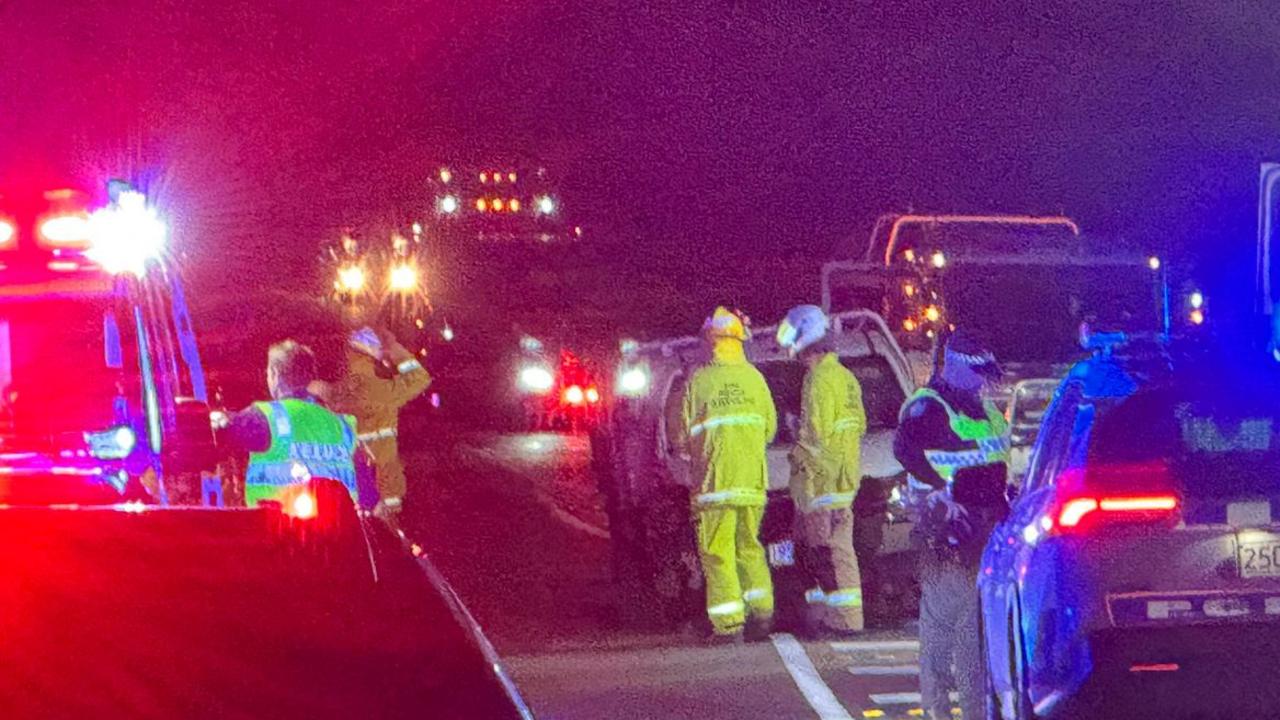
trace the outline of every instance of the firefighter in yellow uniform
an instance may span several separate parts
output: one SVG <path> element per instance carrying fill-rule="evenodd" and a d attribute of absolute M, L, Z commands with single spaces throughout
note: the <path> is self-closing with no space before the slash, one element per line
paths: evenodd
<path fill-rule="evenodd" d="M 810 606 L 810 627 L 819 634 L 842 635 L 863 631 L 864 621 L 860 570 L 853 545 L 853 503 L 861 481 L 860 453 L 867 422 L 860 384 L 854 374 L 842 365 L 826 338 L 829 322 L 824 312 L 814 305 L 795 307 L 778 327 L 777 343 L 805 362 L 808 368 L 803 385 L 800 422 L 792 455 L 791 495 L 796 505 L 796 533 L 802 547 L 801 564 L 813 582 L 805 597 Z"/>
<path fill-rule="evenodd" d="M 691 498 L 706 589 L 707 610 L 715 641 L 762 640 L 771 631 L 774 606 L 772 582 L 764 548 L 759 539 L 768 483 L 766 448 L 778 429 L 776 411 L 765 377 L 746 359 L 744 344 L 750 338 L 746 321 L 741 315 L 719 307 L 704 326 L 704 334 L 711 345 L 712 359 L 693 373 L 686 389 L 677 440 L 689 451 L 694 487 Z"/>
<path fill-rule="evenodd" d="M 383 515 L 394 515 L 401 510 L 406 489 L 405 471 L 398 452 L 398 422 L 400 410 L 429 387 L 432 378 L 418 360 L 392 337 L 381 338 L 375 330 L 365 327 L 352 332 L 348 342 L 346 374 L 338 384 L 328 390 L 326 399 L 335 410 L 352 415 L 356 418 L 358 438 L 371 454 L 376 471 L 376 480 L 379 500 L 375 511 Z M 378 366 L 386 364 L 394 373 L 388 378 L 380 375 Z"/>

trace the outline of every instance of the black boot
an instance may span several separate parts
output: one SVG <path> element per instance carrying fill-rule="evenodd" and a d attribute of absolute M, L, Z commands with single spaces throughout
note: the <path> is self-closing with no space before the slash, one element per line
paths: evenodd
<path fill-rule="evenodd" d="M 752 617 L 748 619 L 744 633 L 745 642 L 760 642 L 768 639 L 773 630 L 773 618 L 770 616 L 766 617 Z"/>

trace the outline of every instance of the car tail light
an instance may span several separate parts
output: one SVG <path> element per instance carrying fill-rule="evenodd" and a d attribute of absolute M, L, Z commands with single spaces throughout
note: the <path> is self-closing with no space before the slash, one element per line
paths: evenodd
<path fill-rule="evenodd" d="M 1079 530 L 1103 523 L 1144 523 L 1165 522 L 1176 516 L 1181 504 L 1179 496 L 1170 490 L 1172 485 L 1168 466 L 1162 462 L 1105 466 L 1091 469 L 1084 474 L 1077 470 L 1069 471 L 1059 478 L 1058 485 L 1061 498 L 1051 515 L 1053 527 L 1066 532 Z"/>

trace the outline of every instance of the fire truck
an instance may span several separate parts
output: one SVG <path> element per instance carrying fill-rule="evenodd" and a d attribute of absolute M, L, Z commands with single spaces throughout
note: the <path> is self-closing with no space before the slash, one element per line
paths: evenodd
<path fill-rule="evenodd" d="M 122 182 L 113 182 L 97 208 L 89 193 L 75 189 L 13 190 L 0 193 L 0 504 L 153 502 L 173 504 L 222 503 L 221 485 L 213 473 L 216 461 L 208 395 L 193 327 L 177 271 L 164 257 L 167 227 L 145 196 Z"/>

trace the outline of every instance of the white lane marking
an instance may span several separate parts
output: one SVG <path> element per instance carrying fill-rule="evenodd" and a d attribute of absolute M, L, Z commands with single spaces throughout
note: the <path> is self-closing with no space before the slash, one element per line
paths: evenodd
<path fill-rule="evenodd" d="M 839 652 L 886 651 L 919 651 L 919 640 L 868 640 L 866 641 L 842 641 L 829 643 L 832 649 Z"/>
<path fill-rule="evenodd" d="M 772 641 L 784 665 L 808 703 L 822 720 L 853 720 L 851 716 L 822 679 L 803 647 L 791 634 L 779 633 L 771 636 Z"/>
<path fill-rule="evenodd" d="M 865 676 L 913 676 L 919 674 L 919 665 L 891 665 L 887 666 L 854 666 L 847 669 L 854 675 Z"/>
<path fill-rule="evenodd" d="M 917 692 L 902 692 L 898 693 L 892 693 L 870 694 L 870 698 L 872 702 L 878 705 L 902 705 L 906 704 L 917 705 L 921 702 L 921 694 Z"/>

